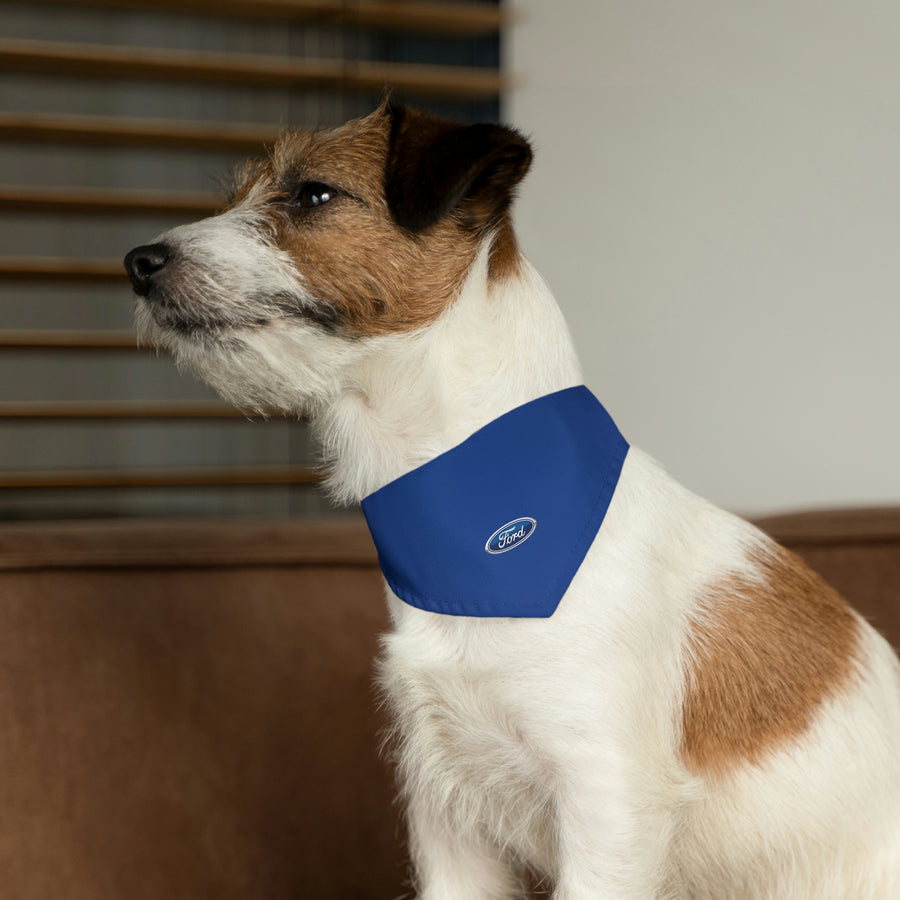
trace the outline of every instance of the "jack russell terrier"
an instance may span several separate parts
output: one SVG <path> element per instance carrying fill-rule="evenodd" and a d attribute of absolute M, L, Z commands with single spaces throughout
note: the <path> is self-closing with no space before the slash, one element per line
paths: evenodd
<path fill-rule="evenodd" d="M 556 900 L 889 900 L 900 896 L 900 672 L 892 648 L 804 564 L 745 522 L 692 495 L 625 439 L 586 388 L 566 325 L 547 286 L 518 250 L 508 209 L 533 155 L 523 136 L 498 124 L 461 125 L 386 102 L 372 114 L 333 130 L 285 133 L 267 159 L 245 168 L 224 213 L 167 232 L 125 258 L 137 298 L 138 330 L 240 407 L 307 415 L 322 445 L 329 490 L 342 503 L 362 502 L 386 577 L 393 630 L 384 637 L 380 680 L 393 716 L 397 766 L 407 813 L 416 891 L 422 900 L 498 900 L 522 896 L 527 877 L 542 877 Z"/>

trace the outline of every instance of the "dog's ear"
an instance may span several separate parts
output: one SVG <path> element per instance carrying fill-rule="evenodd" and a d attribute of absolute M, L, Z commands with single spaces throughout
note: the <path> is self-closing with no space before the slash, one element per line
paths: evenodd
<path fill-rule="evenodd" d="M 463 125 L 434 117 L 418 110 L 388 104 L 387 111 L 391 118 L 390 141 L 385 173 L 386 200 L 391 213 L 398 224 L 412 232 L 421 232 L 455 209 L 460 220 L 469 227 L 482 228 L 498 221 L 511 203 L 516 185 L 524 177 L 531 163 L 532 151 L 527 141 L 515 130 L 494 124 Z"/>

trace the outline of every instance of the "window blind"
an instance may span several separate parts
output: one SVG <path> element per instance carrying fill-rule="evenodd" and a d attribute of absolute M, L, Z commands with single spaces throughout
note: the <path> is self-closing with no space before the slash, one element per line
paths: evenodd
<path fill-rule="evenodd" d="M 148 348 L 138 348 L 132 328 L 131 293 L 120 261 L 127 251 L 173 225 L 212 214 L 222 203 L 220 184 L 243 157 L 262 154 L 285 126 L 329 126 L 372 110 L 388 85 L 399 100 L 467 121 L 496 119 L 507 80 L 499 66 L 499 41 L 506 22 L 500 3 L 384 0 L 191 0 L 177 3 L 166 0 L 34 0 L 0 6 L 0 519 L 130 516 L 293 516 L 327 512 L 306 425 L 282 419 L 250 419 L 220 402 L 211 391 Z"/>

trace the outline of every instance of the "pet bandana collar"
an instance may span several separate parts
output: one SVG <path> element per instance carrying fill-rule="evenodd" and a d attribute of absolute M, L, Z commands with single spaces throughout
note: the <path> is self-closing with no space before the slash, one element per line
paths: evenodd
<path fill-rule="evenodd" d="M 408 604 L 433 613 L 482 617 L 551 617 L 587 553 L 610 505 L 629 446 L 604 408 L 585 386 L 578 386 L 538 398 L 495 419 L 459 445 L 365 497 L 361 504 L 377 548 L 381 570 L 394 593 Z"/>

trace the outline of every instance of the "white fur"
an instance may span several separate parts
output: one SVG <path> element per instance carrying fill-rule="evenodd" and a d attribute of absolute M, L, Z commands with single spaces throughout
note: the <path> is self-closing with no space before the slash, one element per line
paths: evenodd
<path fill-rule="evenodd" d="M 394 630 L 384 638 L 380 678 L 397 724 L 397 759 L 408 812 L 417 884 L 421 900 L 499 900 L 519 896 L 522 863 L 546 874 L 556 900 L 886 900 L 900 895 L 900 679 L 893 651 L 865 625 L 863 674 L 858 682 L 821 709 L 810 732 L 757 766 L 747 763 L 722 780 L 703 779 L 687 770 L 679 754 L 681 701 L 684 693 L 685 629 L 705 587 L 730 574 L 753 571 L 749 554 L 767 542 L 754 528 L 688 493 L 642 452 L 632 448 L 604 525 L 556 613 L 547 620 L 470 619 L 424 613 L 389 595 Z M 329 487 L 338 498 L 351 503 L 454 445 L 497 416 L 540 395 L 581 383 L 582 375 L 564 322 L 547 286 L 524 260 L 516 277 L 490 282 L 485 244 L 454 304 L 433 325 L 414 333 L 349 341 L 290 318 L 214 340 L 170 334 L 142 314 L 142 327 L 237 404 L 309 411 L 329 468 Z M 278 254 L 214 219 L 166 237 L 203 253 L 228 236 L 229 289 L 249 294 L 241 278 L 291 280 L 289 269 L 242 276 L 243 252 L 253 258 L 252 274 Z"/>

